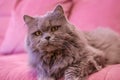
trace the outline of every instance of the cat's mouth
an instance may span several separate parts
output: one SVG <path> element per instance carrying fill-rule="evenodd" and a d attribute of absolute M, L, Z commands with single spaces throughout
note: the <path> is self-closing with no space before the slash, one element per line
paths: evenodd
<path fill-rule="evenodd" d="M 42 48 L 42 50 L 44 50 L 48 52 L 54 51 L 60 49 L 62 49 L 62 45 L 59 44 L 61 43 L 55 42 L 47 41 L 49 42 L 46 42 Z"/>
<path fill-rule="evenodd" d="M 46 44 L 46 46 L 48 46 L 52 45 L 49 40 Z"/>

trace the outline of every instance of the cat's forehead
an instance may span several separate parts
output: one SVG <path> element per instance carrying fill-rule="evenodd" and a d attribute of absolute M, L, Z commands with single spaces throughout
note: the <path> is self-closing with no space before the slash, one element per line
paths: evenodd
<path fill-rule="evenodd" d="M 61 24 L 62 25 L 64 20 L 63 20 L 62 16 L 61 16 L 58 14 L 51 13 L 47 13 L 46 15 L 41 16 L 37 18 L 38 20 L 37 25 L 38 23 L 38 26 L 42 28 L 43 26 L 44 28 L 54 25 L 60 25 Z"/>

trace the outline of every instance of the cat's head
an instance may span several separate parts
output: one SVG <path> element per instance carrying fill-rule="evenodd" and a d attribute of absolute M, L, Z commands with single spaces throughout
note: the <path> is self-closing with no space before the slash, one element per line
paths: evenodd
<path fill-rule="evenodd" d="M 24 20 L 28 27 L 27 44 L 28 47 L 32 47 L 34 49 L 40 50 L 44 50 L 49 52 L 53 50 L 60 49 L 58 48 L 62 49 L 63 48 L 69 44 L 75 41 L 75 40 L 77 36 L 75 33 L 74 28 L 74 26 L 69 23 L 64 14 L 64 11 L 61 5 L 58 5 L 54 10 L 42 16 L 38 17 L 33 17 L 26 15 L 24 15 Z"/>

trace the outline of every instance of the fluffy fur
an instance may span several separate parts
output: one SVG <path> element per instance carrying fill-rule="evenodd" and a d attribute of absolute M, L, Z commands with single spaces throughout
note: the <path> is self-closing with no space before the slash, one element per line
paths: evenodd
<path fill-rule="evenodd" d="M 97 49 L 99 49 L 99 50 L 104 52 L 104 55 L 106 59 L 106 65 L 109 64 L 116 64 L 120 63 L 120 35 L 113 31 L 109 29 L 97 28 L 99 29 L 93 30 L 95 31 L 85 33 L 85 36 L 88 42 L 88 44 Z"/>
<path fill-rule="evenodd" d="M 64 12 L 62 6 L 58 5 L 54 10 L 43 16 L 39 17 L 31 17 L 26 15 L 24 16 L 24 20 L 28 27 L 27 44 L 28 51 L 30 56 L 30 64 L 33 68 L 37 70 L 38 74 L 38 79 L 41 80 L 56 80 L 62 77 L 63 76 L 65 76 L 65 80 L 86 80 L 87 76 L 92 73 L 99 70 L 103 67 L 108 63 L 117 63 L 119 62 L 119 58 L 113 58 L 113 52 L 118 54 L 114 55 L 116 57 L 120 57 L 116 55 L 118 55 L 120 51 L 119 50 L 119 43 L 114 43 L 113 45 L 113 40 L 120 42 L 118 37 L 115 36 L 119 36 L 113 32 L 108 30 L 107 33 L 103 33 L 102 31 L 84 32 L 79 31 L 71 24 L 69 22 L 64 15 Z M 107 39 L 109 35 L 110 36 L 109 39 Z"/>

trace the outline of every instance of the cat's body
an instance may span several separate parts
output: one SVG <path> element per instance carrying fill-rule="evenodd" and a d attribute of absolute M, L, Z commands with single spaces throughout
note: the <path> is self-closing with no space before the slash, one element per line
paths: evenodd
<path fill-rule="evenodd" d="M 103 67 L 109 62 L 110 63 L 119 63 L 120 60 L 115 58 L 111 58 L 114 54 L 113 55 L 114 51 L 116 55 L 114 56 L 120 56 L 119 49 L 120 42 L 118 37 L 116 37 L 115 33 L 110 31 L 104 35 L 104 33 L 101 33 L 103 31 L 100 31 L 100 36 L 98 38 L 99 33 L 98 31 L 96 32 L 83 32 L 79 31 L 72 25 L 67 21 L 64 15 L 64 12 L 61 6 L 57 6 L 54 10 L 54 11 L 42 17 L 38 17 L 34 18 L 29 16 L 24 16 L 24 19 L 28 27 L 27 44 L 28 51 L 30 56 L 30 64 L 33 68 L 37 70 L 39 80 L 56 80 L 64 76 L 65 78 L 65 80 L 86 80 L 85 78 L 90 74 L 101 69 Z M 106 40 L 108 35 L 113 37 L 108 40 Z M 113 42 L 114 39 L 115 37 L 116 43 Z M 108 56 L 109 53 L 112 56 Z M 115 61 L 112 59 L 116 59 Z M 104 40 L 102 39 L 103 37 L 104 39 Z M 111 36 L 113 35 L 114 37 Z M 105 35 L 105 39 L 104 37 Z M 110 40 L 110 44 L 109 42 Z M 113 47 L 112 45 L 113 43 Z M 117 48 L 117 52 L 116 50 Z M 106 55 L 107 53 L 107 57 Z"/>
<path fill-rule="evenodd" d="M 108 64 L 115 64 L 120 63 L 120 35 L 113 31 L 109 29 L 103 28 L 99 28 L 95 30 L 90 32 L 85 33 L 86 38 L 88 42 L 91 46 L 104 52 L 105 55 L 103 56 L 105 56 L 107 61 L 105 62 Z"/>

